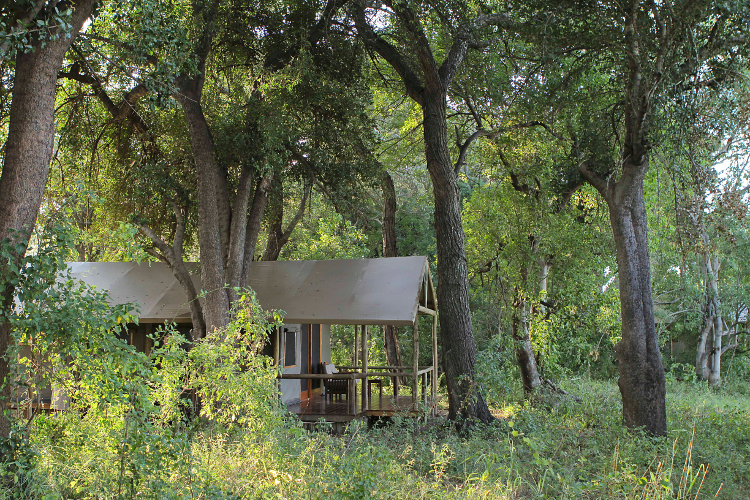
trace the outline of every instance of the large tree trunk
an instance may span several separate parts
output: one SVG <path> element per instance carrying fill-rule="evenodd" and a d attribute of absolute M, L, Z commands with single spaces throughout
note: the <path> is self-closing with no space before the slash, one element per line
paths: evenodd
<path fill-rule="evenodd" d="M 175 95 L 184 112 L 190 135 L 193 156 L 196 162 L 197 174 L 197 198 L 199 217 L 198 233 L 199 237 L 202 288 L 206 293 L 203 310 L 206 326 L 209 332 L 216 328 L 220 328 L 227 324 L 229 317 L 230 303 L 225 284 L 224 264 L 225 260 L 225 247 L 221 244 L 228 237 L 222 237 L 223 225 L 221 221 L 217 199 L 227 197 L 226 191 L 222 192 L 221 188 L 223 184 L 219 167 L 214 156 L 213 142 L 209 127 L 201 107 L 202 85 L 202 75 L 180 86 L 180 92 Z"/>
<path fill-rule="evenodd" d="M 643 180 L 648 170 L 650 145 L 647 136 L 648 117 L 653 103 L 652 99 L 661 80 L 666 52 L 669 48 L 669 30 L 659 14 L 659 7 L 653 3 L 645 7 L 637 0 L 631 0 L 624 8 L 624 35 L 628 72 L 624 90 L 625 103 L 623 118 L 624 133 L 620 167 L 622 174 L 617 181 L 611 171 L 605 178 L 590 169 L 592 158 L 586 158 L 576 142 L 573 149 L 580 159 L 579 170 L 586 181 L 593 185 L 607 202 L 616 250 L 621 308 L 622 339 L 615 347 L 619 365 L 618 385 L 622 396 L 624 424 L 629 427 L 643 427 L 653 435 L 665 435 L 667 429 L 664 374 L 655 323 L 651 284 L 647 218 L 644 196 Z M 643 8 L 647 10 L 646 16 L 653 17 L 659 29 L 654 42 L 659 48 L 653 59 L 644 59 L 641 54 L 642 37 L 651 37 L 651 33 L 639 32 L 638 16 Z M 646 60 L 653 71 L 650 79 L 645 79 L 642 64 Z"/>
<path fill-rule="evenodd" d="M 72 26 L 70 36 L 59 34 L 58 38 L 34 41 L 34 50 L 28 53 L 18 53 L 16 60 L 8 134 L 0 183 L 0 242 L 8 238 L 12 243 L 27 245 L 29 235 L 34 227 L 46 184 L 55 135 L 54 110 L 57 74 L 61 67 L 64 56 L 81 27 L 91 13 L 95 0 L 80 0 L 73 3 L 74 11 L 71 21 Z M 10 341 L 10 323 L 0 316 L 0 384 L 9 376 L 9 365 L 6 356 Z M 13 305 L 14 286 L 7 281 L 8 269 L 3 262 L 0 266 L 0 282 L 4 287 L 0 301 L 0 311 L 6 311 Z M 0 410 L 4 408 L 10 397 L 10 384 L 3 384 L 0 393 Z M 10 431 L 8 419 L 0 412 L 0 436 L 7 437 Z M 23 251 L 15 254 L 16 260 L 8 264 L 14 267 L 23 255 Z"/>
<path fill-rule="evenodd" d="M 622 324 L 622 339 L 615 347 L 619 364 L 619 386 L 623 402 L 623 418 L 627 427 L 645 427 L 651 434 L 664 435 L 666 431 L 665 379 L 654 318 L 647 230 L 647 219 L 643 188 L 643 178 L 646 172 L 648 159 L 644 158 L 645 166 L 624 165 L 624 176 L 606 191 L 617 256 Z"/>
<path fill-rule="evenodd" d="M 466 258 L 460 199 L 457 184 L 457 174 L 451 161 L 447 139 L 447 92 L 468 50 L 471 30 L 490 23 L 499 25 L 508 20 L 505 15 L 480 16 L 458 30 L 442 63 L 437 62 L 418 14 L 406 3 L 390 4 L 401 27 L 413 43 L 411 53 L 398 49 L 376 33 L 367 21 L 365 2 L 358 2 L 354 15 L 358 34 L 368 46 L 386 60 L 400 76 L 405 86 L 406 94 L 422 107 L 426 161 L 432 183 L 435 203 L 434 214 L 437 244 L 438 300 L 440 311 L 439 317 L 444 366 L 449 397 L 449 418 L 454 419 L 479 419 L 486 422 L 493 418 L 475 382 L 476 345 L 473 332 L 468 291 L 468 268 Z"/>
<path fill-rule="evenodd" d="M 397 257 L 397 245 L 395 225 L 395 217 L 397 208 L 397 204 L 395 188 L 393 180 L 389 173 L 384 170 L 381 179 L 381 184 L 384 200 L 382 226 L 383 252 L 383 257 Z M 386 358 L 388 366 L 402 366 L 402 359 L 401 355 L 397 328 L 392 325 L 386 325 L 383 329 Z M 400 379 L 397 377 L 396 383 L 406 384 L 405 377 Z"/>
<path fill-rule="evenodd" d="M 446 91 L 432 88 L 423 93 L 423 124 L 427 167 L 432 181 L 435 207 L 435 219 L 438 265 L 438 302 L 440 309 L 440 334 L 443 350 L 443 358 L 449 397 L 449 418 L 476 418 L 486 422 L 494 419 L 474 382 L 476 355 L 476 348 L 469 305 L 468 273 L 461 213 L 461 206 L 456 175 L 450 158 L 447 141 Z"/>

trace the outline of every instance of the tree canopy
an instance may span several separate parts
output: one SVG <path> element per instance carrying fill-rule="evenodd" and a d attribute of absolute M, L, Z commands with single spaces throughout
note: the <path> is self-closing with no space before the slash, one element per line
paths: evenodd
<path fill-rule="evenodd" d="M 741 2 L 545 2 L 304 1 L 278 2 L 236 0 L 79 2 L 27 1 L 0 7 L 0 132 L 3 160 L 0 182 L 0 240 L 7 246 L 0 263 L 0 351 L 7 352 L 20 267 L 40 246 L 32 237 L 64 224 L 79 260 L 148 260 L 165 262 L 187 292 L 195 341 L 232 322 L 253 260 L 353 258 L 422 254 L 430 258 L 440 309 L 441 368 L 446 386 L 449 417 L 467 428 L 476 420 L 492 423 L 491 398 L 505 376 L 520 379 L 526 397 L 557 388 L 553 379 L 584 371 L 603 377 L 618 375 L 625 424 L 662 436 L 666 431 L 666 374 L 674 366 L 693 366 L 695 377 L 718 387 L 727 376 L 721 355 L 742 360 L 731 369 L 747 374 L 748 242 L 747 210 L 750 127 L 748 48 L 750 7 Z M 395 363 L 404 348 L 404 332 L 390 329 L 382 354 Z M 203 290 L 196 290 L 185 263 L 198 260 Z M 10 373 L 3 357 L 0 380 Z"/>

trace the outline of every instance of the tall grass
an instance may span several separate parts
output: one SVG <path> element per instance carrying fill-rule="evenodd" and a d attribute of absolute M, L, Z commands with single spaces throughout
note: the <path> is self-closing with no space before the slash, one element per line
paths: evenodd
<path fill-rule="evenodd" d="M 355 421 L 344 436 L 306 432 L 295 419 L 273 417 L 273 427 L 200 420 L 188 427 L 149 427 L 143 422 L 126 431 L 127 422 L 121 418 L 118 425 L 102 425 L 101 418 L 72 412 L 35 419 L 28 444 L 34 456 L 32 470 L 22 479 L 26 482 L 4 490 L 0 498 L 174 498 L 447 499 L 470 498 L 503 499 L 559 498 L 566 499 L 608 498 L 653 499 L 747 498 L 750 487 L 750 399 L 729 388 L 716 392 L 700 386 L 672 382 L 669 387 L 669 432 L 666 438 L 655 438 L 621 428 L 619 401 L 614 383 L 579 379 L 565 382 L 566 389 L 584 398 L 582 403 L 567 401 L 556 407 L 528 404 L 512 397 L 494 406 L 501 419 L 494 426 L 477 425 L 469 435 L 458 435 L 445 420 L 395 418 L 391 425 L 370 429 Z M 137 440 L 125 432 L 140 433 Z"/>
<path fill-rule="evenodd" d="M 714 391 L 703 384 L 669 381 L 667 398 L 669 429 L 667 437 L 656 438 L 621 427 L 621 403 L 616 383 L 577 377 L 560 382 L 563 387 L 582 401 L 551 396 L 524 402 L 521 389 L 513 383 L 490 403 L 499 420 L 491 425 L 476 424 L 469 433 L 460 434 L 443 418 L 395 418 L 387 425 L 369 429 L 364 422 L 353 422 L 342 436 L 306 431 L 294 417 L 286 414 L 275 395 L 275 369 L 257 354 L 266 331 L 265 314 L 248 296 L 246 306 L 229 329 L 206 339 L 185 354 L 176 338 L 146 356 L 131 358 L 140 379 L 124 384 L 94 384 L 78 399 L 84 403 L 62 413 L 36 416 L 27 427 L 21 421 L 12 440 L 0 444 L 0 499 L 23 498 L 62 499 L 233 499 L 237 498 L 336 499 L 596 499 L 600 498 L 653 499 L 750 498 L 750 390 L 739 382 Z M 189 421 L 181 417 L 178 394 L 185 385 L 198 391 L 204 402 L 200 417 Z M 103 360 L 101 381 L 121 377 L 122 363 L 109 367 Z M 105 390 L 129 391 L 111 395 L 100 392 Z"/>

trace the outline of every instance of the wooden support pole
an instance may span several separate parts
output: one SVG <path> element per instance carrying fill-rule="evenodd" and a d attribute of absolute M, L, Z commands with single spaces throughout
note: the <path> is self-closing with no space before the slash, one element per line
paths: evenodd
<path fill-rule="evenodd" d="M 433 310 L 423 306 L 418 306 L 418 312 L 422 314 L 433 316 L 437 313 Z"/>
<path fill-rule="evenodd" d="M 359 331 L 359 326 L 355 324 L 354 329 L 354 346 L 353 361 L 353 365 L 356 369 L 358 367 L 359 353 L 358 339 Z"/>
<path fill-rule="evenodd" d="M 414 323 L 413 330 L 413 365 L 412 388 L 412 400 L 415 406 L 418 400 L 418 376 L 419 367 L 418 363 L 419 359 L 419 317 L 417 316 Z"/>
<path fill-rule="evenodd" d="M 368 382 L 367 374 L 368 370 L 368 331 L 367 325 L 362 325 L 363 358 L 362 356 L 364 378 L 362 381 L 362 405 L 363 411 L 367 411 L 369 408 L 369 395 L 367 390 Z"/>
<path fill-rule="evenodd" d="M 279 365 L 280 357 L 280 334 L 281 326 L 275 329 L 273 334 L 274 336 L 272 343 L 273 343 L 273 357 L 274 365 L 277 366 Z"/>
<path fill-rule="evenodd" d="M 432 399 L 431 404 L 433 417 L 437 416 L 437 409 L 436 402 L 437 404 L 438 362 L 438 354 L 437 331 L 437 315 L 432 315 L 432 358 L 433 370 L 431 374 L 431 392 Z"/>
<path fill-rule="evenodd" d="M 349 411 L 349 415 L 356 415 L 356 383 L 354 379 L 350 378 L 347 383 L 347 404 Z"/>

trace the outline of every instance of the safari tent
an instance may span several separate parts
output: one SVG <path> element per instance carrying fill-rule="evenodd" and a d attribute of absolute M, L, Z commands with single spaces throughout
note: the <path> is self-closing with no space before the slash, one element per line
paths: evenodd
<path fill-rule="evenodd" d="M 389 258 L 313 261 L 259 261 L 252 264 L 250 284 L 263 308 L 284 310 L 284 325 L 271 335 L 268 353 L 281 368 L 279 384 L 282 398 L 290 410 L 306 421 L 316 421 L 321 418 L 338 423 L 361 417 L 413 411 L 418 404 L 435 408 L 437 372 L 436 300 L 426 256 Z M 148 335 L 159 322 L 174 321 L 183 333 L 189 333 L 191 326 L 186 297 L 180 285 L 166 266 L 159 263 L 69 263 L 71 274 L 89 284 L 108 291 L 112 303 L 137 303 L 140 311 L 140 325 L 129 325 L 126 341 L 147 352 L 151 347 Z M 408 366 L 372 366 L 369 362 L 367 339 L 374 334 L 373 327 L 379 325 L 409 326 L 412 330 L 413 358 Z M 352 325 L 355 331 L 351 365 L 335 367 L 339 373 L 325 373 L 324 366 L 331 363 L 331 325 Z M 431 344 L 425 347 L 431 354 L 429 366 L 419 366 L 419 319 L 422 315 L 431 318 Z M 396 381 L 396 376 L 410 380 L 411 395 L 382 396 L 382 382 L 386 378 Z M 345 387 L 338 398 L 325 397 L 325 389 L 331 380 L 341 380 Z M 196 272 L 193 277 L 196 289 L 200 289 L 200 279 Z M 373 384 L 381 397 L 371 399 Z"/>

